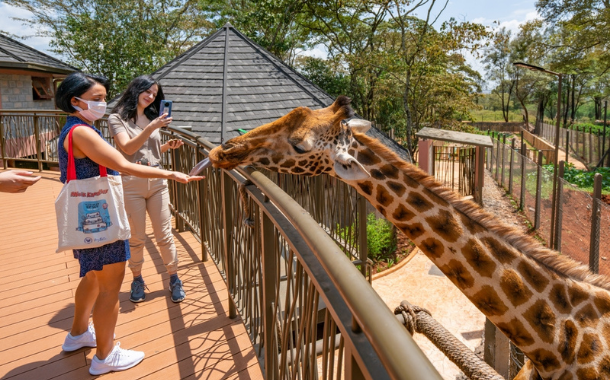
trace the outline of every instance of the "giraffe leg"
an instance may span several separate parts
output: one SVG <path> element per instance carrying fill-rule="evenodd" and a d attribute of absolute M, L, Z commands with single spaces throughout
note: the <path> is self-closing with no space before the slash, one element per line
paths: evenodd
<path fill-rule="evenodd" d="M 253 228 L 255 224 L 254 220 L 251 218 L 249 205 L 247 196 L 246 187 L 252 183 L 251 181 L 247 180 L 239 186 L 238 190 L 240 198 L 244 212 L 244 217 L 243 222 L 247 227 Z"/>
<path fill-rule="evenodd" d="M 542 380 L 542 379 L 533 365 L 530 359 L 524 365 L 517 375 L 512 379 L 515 380 Z"/>

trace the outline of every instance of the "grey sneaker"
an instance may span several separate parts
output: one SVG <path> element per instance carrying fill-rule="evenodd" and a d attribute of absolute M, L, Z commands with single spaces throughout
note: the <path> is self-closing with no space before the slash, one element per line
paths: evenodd
<path fill-rule="evenodd" d="M 143 280 L 139 279 L 134 279 L 131 284 L 131 288 L 130 299 L 131 302 L 137 303 L 141 302 L 145 300 L 145 295 L 144 288 L 148 289 L 145 284 Z"/>
<path fill-rule="evenodd" d="M 172 302 L 177 303 L 183 301 L 185 298 L 185 293 L 183 289 L 182 281 L 178 279 L 174 283 L 170 282 L 170 285 L 169 290 L 171 293 L 171 298 Z"/>

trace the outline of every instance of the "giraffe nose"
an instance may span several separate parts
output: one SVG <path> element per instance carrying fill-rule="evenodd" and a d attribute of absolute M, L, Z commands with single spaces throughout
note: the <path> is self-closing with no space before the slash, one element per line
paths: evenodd
<path fill-rule="evenodd" d="M 228 142 L 221 144 L 222 149 L 225 150 L 230 149 L 233 145 Z"/>

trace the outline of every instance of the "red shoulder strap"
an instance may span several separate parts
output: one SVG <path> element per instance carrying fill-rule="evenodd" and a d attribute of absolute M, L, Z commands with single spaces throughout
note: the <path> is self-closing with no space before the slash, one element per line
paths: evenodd
<path fill-rule="evenodd" d="M 73 125 L 68 135 L 68 157 L 67 174 L 67 178 L 66 183 L 72 180 L 76 180 L 76 174 L 74 158 L 73 151 L 73 139 L 72 134 L 75 128 L 81 126 L 88 126 L 83 124 Z M 107 176 L 107 171 L 106 167 L 99 165 L 100 176 L 105 177 Z"/>

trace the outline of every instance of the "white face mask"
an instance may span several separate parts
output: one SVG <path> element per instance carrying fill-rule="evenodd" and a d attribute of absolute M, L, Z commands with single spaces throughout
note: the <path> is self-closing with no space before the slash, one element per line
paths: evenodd
<path fill-rule="evenodd" d="M 85 100 L 77 97 L 75 98 L 80 100 L 88 105 L 88 109 L 84 110 L 77 106 L 73 105 L 74 108 L 79 111 L 80 115 L 86 119 L 90 121 L 94 121 L 99 119 L 103 117 L 106 112 L 107 104 L 106 102 L 101 102 L 91 101 Z"/>

